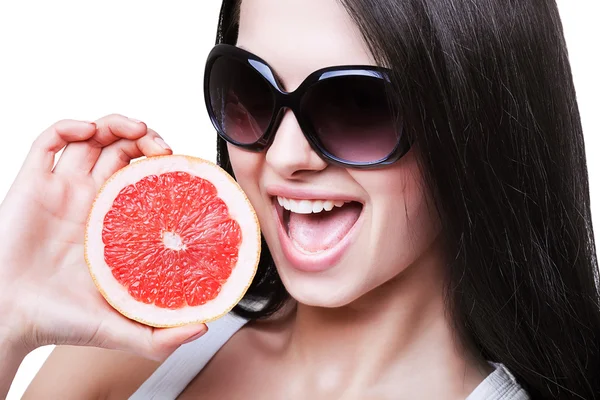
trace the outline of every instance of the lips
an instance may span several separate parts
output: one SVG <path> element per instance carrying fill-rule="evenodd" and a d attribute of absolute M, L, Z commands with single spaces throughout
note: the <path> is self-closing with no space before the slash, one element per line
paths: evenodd
<path fill-rule="evenodd" d="M 303 272 L 317 272 L 324 271 L 336 265 L 348 250 L 356 235 L 362 220 L 363 203 L 357 201 L 338 197 L 317 199 L 299 198 L 276 196 L 272 198 L 274 212 L 278 226 L 278 233 L 283 253 L 293 267 Z"/>

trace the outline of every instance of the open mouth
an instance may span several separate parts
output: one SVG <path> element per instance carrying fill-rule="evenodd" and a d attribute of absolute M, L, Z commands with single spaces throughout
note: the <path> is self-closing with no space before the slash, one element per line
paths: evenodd
<path fill-rule="evenodd" d="M 288 237 L 296 249 L 307 255 L 314 255 L 328 251 L 336 247 L 349 234 L 361 215 L 363 205 L 359 202 L 347 200 L 299 200 L 276 196 L 276 205 L 280 221 Z"/>

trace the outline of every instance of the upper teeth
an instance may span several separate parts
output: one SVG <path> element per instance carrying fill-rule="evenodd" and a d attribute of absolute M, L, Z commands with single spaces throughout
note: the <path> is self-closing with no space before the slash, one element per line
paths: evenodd
<path fill-rule="evenodd" d="M 335 207 L 341 207 L 349 201 L 337 200 L 339 201 L 327 200 L 296 200 L 283 197 L 277 196 L 278 203 L 285 209 L 295 213 L 303 214 L 318 213 L 324 210 L 327 211 L 331 211 Z"/>

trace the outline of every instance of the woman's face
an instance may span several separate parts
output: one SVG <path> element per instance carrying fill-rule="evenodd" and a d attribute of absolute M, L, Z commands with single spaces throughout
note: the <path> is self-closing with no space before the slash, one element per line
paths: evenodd
<path fill-rule="evenodd" d="M 232 167 L 238 182 L 247 194 L 257 213 L 262 230 L 283 282 L 292 296 L 301 303 L 317 306 L 334 307 L 345 305 L 402 273 L 428 250 L 440 231 L 433 208 L 429 210 L 416 161 L 417 149 L 413 148 L 398 162 L 382 169 L 370 170 L 348 169 L 328 164 L 313 151 L 304 137 L 293 113 L 288 111 L 281 122 L 272 145 L 263 153 L 250 152 L 228 145 Z M 313 71 L 328 66 L 348 64 L 375 64 L 355 24 L 339 2 L 334 0 L 242 0 L 238 45 L 263 58 L 276 71 L 286 91 L 292 91 Z M 300 214 L 282 210 L 277 197 L 293 200 L 346 200 L 351 202 L 327 212 Z"/>

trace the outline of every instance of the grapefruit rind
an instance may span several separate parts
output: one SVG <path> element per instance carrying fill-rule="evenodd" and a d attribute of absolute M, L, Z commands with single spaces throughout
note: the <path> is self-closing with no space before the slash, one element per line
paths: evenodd
<path fill-rule="evenodd" d="M 84 256 L 91 276 L 97 288 L 108 303 L 125 317 L 153 327 L 171 327 L 209 322 L 224 316 L 241 300 L 248 289 L 256 273 L 260 257 L 261 239 L 259 222 L 253 207 L 238 183 L 223 169 L 210 161 L 195 157 L 182 155 L 167 155 L 150 157 L 135 161 L 113 174 L 101 187 L 95 199 L 87 220 L 84 245 Z M 239 249 L 238 260 L 230 276 L 222 286 L 220 292 L 216 298 L 202 305 L 196 306 L 187 306 L 177 309 L 160 308 L 151 304 L 146 304 L 133 299 L 126 289 L 116 280 L 104 259 L 104 244 L 102 240 L 102 233 L 104 217 L 111 208 L 116 197 L 124 187 L 137 182 L 148 175 L 165 173 L 179 170 L 208 180 L 216 187 L 218 196 L 226 203 L 231 217 L 238 222 L 242 232 L 242 242 Z"/>

